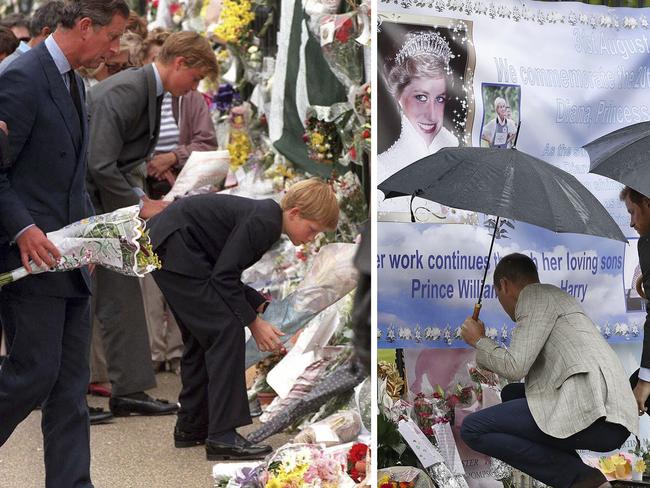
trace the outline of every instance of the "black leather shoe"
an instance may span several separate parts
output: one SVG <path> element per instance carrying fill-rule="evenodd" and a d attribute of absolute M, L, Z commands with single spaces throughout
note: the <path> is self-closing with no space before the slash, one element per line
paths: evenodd
<path fill-rule="evenodd" d="M 112 396 L 109 401 L 109 406 L 111 411 L 115 417 L 124 417 L 133 414 L 149 416 L 167 415 L 172 414 L 178 411 L 178 404 L 169 402 L 165 400 L 155 399 L 144 393 L 138 393 L 126 396 Z"/>
<path fill-rule="evenodd" d="M 178 427 L 175 427 L 174 434 L 174 443 L 176 448 L 185 448 L 192 447 L 205 444 L 207 436 L 207 432 L 188 432 L 180 430 Z"/>
<path fill-rule="evenodd" d="M 102 408 L 88 407 L 89 415 L 90 425 L 94 425 L 110 423 L 113 419 L 113 415 L 111 412 L 107 412 Z"/>
<path fill-rule="evenodd" d="M 262 459 L 268 454 L 272 452 L 272 447 L 268 445 L 254 444 L 238 434 L 237 434 L 234 444 L 225 443 L 206 439 L 206 454 L 207 460 L 213 461 L 224 460 L 239 460 Z"/>

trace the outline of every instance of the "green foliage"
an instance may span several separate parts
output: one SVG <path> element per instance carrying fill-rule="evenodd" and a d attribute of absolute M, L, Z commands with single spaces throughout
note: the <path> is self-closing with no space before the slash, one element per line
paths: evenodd
<path fill-rule="evenodd" d="M 417 457 L 409 446 L 403 439 L 398 430 L 396 424 L 380 412 L 378 416 L 377 428 L 378 444 L 377 453 L 378 469 L 400 465 L 407 466 L 422 467 Z"/>

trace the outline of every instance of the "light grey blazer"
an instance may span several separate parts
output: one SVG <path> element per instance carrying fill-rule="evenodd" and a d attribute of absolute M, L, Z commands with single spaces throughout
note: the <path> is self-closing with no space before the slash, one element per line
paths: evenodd
<path fill-rule="evenodd" d="M 520 292 L 515 312 L 517 326 L 513 332 L 509 349 L 500 346 L 488 338 L 482 338 L 476 343 L 478 364 L 512 381 L 525 378 L 525 391 L 530 410 L 539 428 L 554 438 L 566 438 L 584 429 L 601 417 L 605 417 L 607 421 L 625 426 L 631 433 L 638 435 L 638 418 L 636 404 L 627 376 L 618 358 L 574 298 L 555 286 L 546 284 L 530 284 Z"/>
<path fill-rule="evenodd" d="M 138 197 L 132 188 L 136 186 L 142 188 L 146 177 L 146 162 L 153 152 L 158 138 L 160 110 L 156 95 L 156 80 L 152 65 L 147 65 L 141 68 L 131 69 L 120 72 L 97 84 L 88 91 L 87 101 L 90 120 L 89 129 L 88 189 L 97 213 L 106 212 L 138 203 Z"/>

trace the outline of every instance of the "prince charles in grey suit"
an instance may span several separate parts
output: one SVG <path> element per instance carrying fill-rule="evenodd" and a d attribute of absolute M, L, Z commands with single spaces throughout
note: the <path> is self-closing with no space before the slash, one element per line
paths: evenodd
<path fill-rule="evenodd" d="M 550 486 L 561 488 L 570 487 L 593 488 L 610 486 L 601 472 L 583 463 L 576 450 L 581 449 L 604 452 L 619 448 L 631 434 L 638 434 L 638 418 L 635 399 L 620 361 L 574 298 L 553 285 L 540 284 L 535 265 L 529 257 L 521 254 L 511 254 L 503 258 L 495 268 L 494 279 L 498 299 L 506 312 L 517 324 L 512 336 L 510 348 L 506 349 L 485 336 L 483 323 L 470 318 L 463 323 L 462 334 L 465 341 L 477 349 L 477 364 L 511 381 L 524 379 L 524 383 L 511 383 L 502 392 L 502 404 L 482 410 L 466 418 L 461 429 L 462 438 L 472 449 L 502 460 Z"/>

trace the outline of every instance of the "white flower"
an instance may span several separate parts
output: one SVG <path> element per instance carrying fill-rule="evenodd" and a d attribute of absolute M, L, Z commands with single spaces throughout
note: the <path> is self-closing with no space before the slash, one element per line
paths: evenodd
<path fill-rule="evenodd" d="M 572 11 L 570 11 L 567 16 L 567 22 L 572 25 L 576 25 L 578 22 L 578 17 L 576 13 Z"/>
<path fill-rule="evenodd" d="M 485 332 L 486 336 L 491 339 L 496 339 L 498 335 L 498 332 L 496 328 L 487 328 Z"/>
<path fill-rule="evenodd" d="M 498 8 L 497 13 L 499 17 L 504 18 L 510 18 L 511 14 L 510 9 L 506 6 L 501 4 Z"/>
<path fill-rule="evenodd" d="M 474 4 L 473 0 L 466 0 L 464 4 L 463 10 L 467 15 L 471 15 L 473 13 L 474 9 Z"/>
<path fill-rule="evenodd" d="M 521 19 L 521 12 L 519 8 L 520 7 L 515 6 L 514 8 L 513 6 L 512 14 L 511 16 L 513 20 L 518 21 Z"/>
<path fill-rule="evenodd" d="M 439 328 L 429 327 L 428 326 L 425 330 L 425 338 L 428 340 L 437 340 L 440 338 L 441 332 Z"/>
<path fill-rule="evenodd" d="M 476 2 L 475 7 L 475 12 L 480 15 L 485 15 L 487 11 L 487 5 L 482 2 L 478 1 L 480 2 Z"/>
<path fill-rule="evenodd" d="M 412 332 L 410 328 L 406 327 L 400 327 L 399 330 L 399 335 L 400 339 L 405 340 L 411 340 L 412 338 Z"/>
<path fill-rule="evenodd" d="M 461 327 L 457 327 L 455 331 L 455 337 L 456 339 L 460 339 L 461 337 Z"/>
<path fill-rule="evenodd" d="M 644 14 L 639 19 L 639 21 L 640 25 L 644 28 L 648 28 L 648 26 L 649 24 L 647 19 Z"/>
<path fill-rule="evenodd" d="M 633 17 L 625 16 L 623 22 L 624 27 L 628 28 L 629 29 L 635 29 L 638 25 L 637 19 Z"/>
<path fill-rule="evenodd" d="M 489 6 L 488 7 L 488 13 L 489 17 L 493 19 L 496 17 L 497 13 L 496 7 L 493 2 L 490 2 Z"/>
<path fill-rule="evenodd" d="M 585 24 L 589 23 L 589 17 L 585 14 L 581 14 L 580 13 L 579 18 L 580 23 Z"/>
<path fill-rule="evenodd" d="M 435 0 L 435 4 L 434 5 L 435 9 L 439 11 L 440 12 L 444 11 L 446 7 L 446 0 Z"/>

